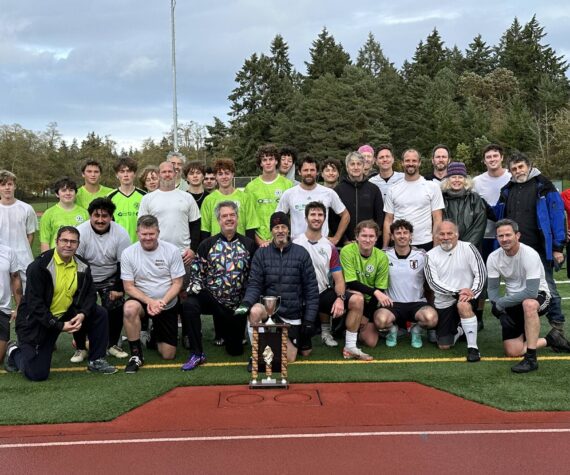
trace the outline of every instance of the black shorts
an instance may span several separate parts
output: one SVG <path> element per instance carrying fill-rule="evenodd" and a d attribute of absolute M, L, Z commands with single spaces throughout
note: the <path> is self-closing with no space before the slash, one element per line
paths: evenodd
<path fill-rule="evenodd" d="M 400 327 L 404 328 L 407 322 L 416 322 L 416 313 L 421 309 L 425 307 L 431 307 L 427 302 L 423 302 L 394 302 L 393 307 L 386 307 L 386 310 L 390 311 L 394 315 L 396 320 L 396 324 Z"/>
<path fill-rule="evenodd" d="M 505 311 L 506 315 L 500 316 L 500 321 L 502 329 L 502 337 L 503 341 L 517 338 L 524 334 L 525 330 L 524 323 L 524 312 L 522 304 L 520 304 L 515 306 L 506 308 Z M 547 313 L 550 301 L 550 298 L 545 294 L 547 293 L 541 291 L 538 294 L 536 299 L 539 304 L 539 309 L 538 314 L 541 316 Z"/>
<path fill-rule="evenodd" d="M 329 315 L 331 314 L 331 310 L 334 303 L 337 298 L 336 291 L 332 288 L 328 288 L 319 294 L 319 313 L 323 313 Z M 344 307 L 345 313 L 348 309 L 348 302 L 353 294 L 347 290 L 344 295 L 345 297 L 344 303 Z"/>
<path fill-rule="evenodd" d="M 143 315 L 141 318 L 141 323 L 145 320 L 152 319 L 152 327 L 151 336 L 152 340 L 158 343 L 165 343 L 173 346 L 177 346 L 178 336 L 178 321 L 179 305 L 177 304 L 170 308 L 171 309 L 163 310 L 159 315 L 153 316 L 149 316 L 147 312 L 147 306 L 142 302 L 133 298 L 128 298 L 138 302 L 141 304 L 143 311 Z"/>
<path fill-rule="evenodd" d="M 3 312 L 0 312 L 0 341 L 9 341 L 10 337 L 10 320 L 11 316 L 10 315 Z"/>
<path fill-rule="evenodd" d="M 289 325 L 288 332 L 288 338 L 291 342 L 298 350 L 302 351 L 311 350 L 312 348 L 312 343 L 311 338 L 305 338 L 301 336 L 301 325 Z M 278 323 L 286 323 L 278 317 L 274 317 L 275 321 Z"/>
<path fill-rule="evenodd" d="M 364 305 L 363 316 L 367 318 L 371 322 L 372 322 L 374 317 L 374 313 L 379 309 L 382 308 L 378 301 L 375 297 L 371 297 L 371 299 L 367 302 L 365 301 Z"/>
<path fill-rule="evenodd" d="M 438 317 L 438 323 L 436 329 L 438 345 L 452 345 L 454 341 L 454 337 L 457 332 L 457 328 L 460 323 L 460 319 L 457 307 L 457 302 L 449 307 L 441 309 L 437 309 Z M 477 300 L 474 299 L 470 301 L 474 313 L 477 306 Z"/>

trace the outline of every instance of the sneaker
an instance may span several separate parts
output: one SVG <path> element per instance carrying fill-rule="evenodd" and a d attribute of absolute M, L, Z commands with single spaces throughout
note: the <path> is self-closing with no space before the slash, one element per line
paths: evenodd
<path fill-rule="evenodd" d="M 423 344 L 422 337 L 421 333 L 417 333 L 413 331 L 411 333 L 411 345 L 412 347 L 417 349 L 422 348 Z"/>
<path fill-rule="evenodd" d="M 141 366 L 143 366 L 144 362 L 137 356 L 132 356 L 129 360 L 125 368 L 125 373 L 129 374 L 133 374 L 137 372 Z"/>
<path fill-rule="evenodd" d="M 321 339 L 325 346 L 330 347 L 337 347 L 338 343 L 334 338 L 331 333 L 322 333 L 321 335 Z"/>
<path fill-rule="evenodd" d="M 525 355 L 522 361 L 511 367 L 511 371 L 518 374 L 527 373 L 538 369 L 538 361 L 534 358 L 529 358 Z"/>
<path fill-rule="evenodd" d="M 369 361 L 373 360 L 373 357 L 363 352 L 358 348 L 357 347 L 351 348 L 344 347 L 342 352 L 344 359 L 355 359 L 365 361 Z"/>
<path fill-rule="evenodd" d="M 437 344 L 437 334 L 436 330 L 428 330 L 427 334 L 429 343 Z"/>
<path fill-rule="evenodd" d="M 79 363 L 83 362 L 88 355 L 88 354 L 87 350 L 81 350 L 77 349 L 74 353 L 70 360 L 71 363 Z"/>
<path fill-rule="evenodd" d="M 116 367 L 111 365 L 103 358 L 98 359 L 93 361 L 89 361 L 87 368 L 89 372 L 104 374 L 113 374 L 118 371 Z"/>
<path fill-rule="evenodd" d="M 389 331 L 386 335 L 386 346 L 391 348 L 397 346 L 398 329 L 394 331 Z"/>
<path fill-rule="evenodd" d="M 117 345 L 113 345 L 107 349 L 107 355 L 122 359 L 128 357 L 128 354 Z"/>
<path fill-rule="evenodd" d="M 559 353 L 559 352 L 570 353 L 570 343 L 557 328 L 553 328 L 545 337 L 549 346 L 551 347 L 552 351 Z"/>
<path fill-rule="evenodd" d="M 7 344 L 4 363 L 4 369 L 8 372 L 14 373 L 19 371 L 12 356 L 13 351 L 18 348 L 16 342 L 10 340 Z"/>
<path fill-rule="evenodd" d="M 475 348 L 469 347 L 467 350 L 467 356 L 466 360 L 471 363 L 475 362 L 479 362 L 481 358 L 479 350 Z"/>
<path fill-rule="evenodd" d="M 204 353 L 198 354 L 192 353 L 186 363 L 183 364 L 181 368 L 184 371 L 189 371 L 194 369 L 198 366 L 206 362 L 206 357 Z"/>

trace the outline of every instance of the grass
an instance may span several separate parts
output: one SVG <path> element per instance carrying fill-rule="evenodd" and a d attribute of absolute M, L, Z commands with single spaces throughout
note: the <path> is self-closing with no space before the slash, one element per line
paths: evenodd
<path fill-rule="evenodd" d="M 483 356 L 490 359 L 477 364 L 465 364 L 465 342 L 444 353 L 428 343 L 420 350 L 411 349 L 408 338 L 401 339 L 397 348 L 389 349 L 381 342 L 377 348 L 370 350 L 376 359 L 373 363 L 350 362 L 342 360 L 339 349 L 326 348 L 315 336 L 313 355 L 290 365 L 290 381 L 294 383 L 315 382 L 350 382 L 415 381 L 478 402 L 509 411 L 523 411 L 570 410 L 568 390 L 570 386 L 569 355 L 557 355 L 546 348 L 539 353 L 540 370 L 527 375 L 516 375 L 509 370 L 514 361 L 502 357 L 499 323 L 492 316 L 486 315 L 486 328 L 479 336 L 479 343 Z M 230 384 L 247 385 L 250 377 L 245 368 L 247 356 L 229 358 L 222 349 L 210 344 L 213 337 L 210 317 L 204 317 L 204 335 L 209 364 L 190 372 L 179 371 L 187 355 L 185 350 L 180 349 L 175 362 L 163 362 L 154 351 L 145 351 L 145 366 L 135 375 L 127 375 L 122 371 L 125 361 L 108 358 L 122 370 L 112 376 L 94 375 L 87 372 L 84 365 L 72 365 L 68 360 L 72 353 L 70 336 L 64 333 L 58 342 L 58 349 L 54 354 L 52 374 L 47 382 L 33 383 L 17 374 L 0 374 L 0 391 L 3 401 L 3 409 L 0 413 L 0 424 L 60 423 L 110 420 L 176 387 L 199 385 Z M 546 323 L 542 331 L 548 331 Z"/>

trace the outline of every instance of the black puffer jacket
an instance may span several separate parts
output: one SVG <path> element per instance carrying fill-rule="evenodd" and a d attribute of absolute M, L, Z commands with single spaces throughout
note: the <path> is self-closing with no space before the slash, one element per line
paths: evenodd
<path fill-rule="evenodd" d="M 476 192 L 469 190 L 463 190 L 463 192 L 458 194 L 447 191 L 442 192 L 445 204 L 444 215 L 444 219 L 451 219 L 457 224 L 459 232 L 459 239 L 463 241 L 469 242 L 480 249 L 482 244 L 487 222 L 487 206 L 485 201 Z"/>
<path fill-rule="evenodd" d="M 318 286 L 314 269 L 309 253 L 301 246 L 289 242 L 286 247 L 281 250 L 272 243 L 268 246 L 258 249 L 253 257 L 247 289 L 242 303 L 249 307 L 258 302 L 261 295 L 274 296 L 281 296 L 281 302 L 276 315 L 291 320 L 300 318 L 304 321 L 315 323 L 317 315 L 319 300 Z"/>

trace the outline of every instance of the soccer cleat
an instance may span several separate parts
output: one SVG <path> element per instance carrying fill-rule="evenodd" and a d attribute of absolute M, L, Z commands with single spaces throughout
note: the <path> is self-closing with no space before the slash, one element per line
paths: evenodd
<path fill-rule="evenodd" d="M 526 356 L 518 363 L 512 367 L 511 366 L 511 371 L 518 374 L 527 373 L 538 369 L 538 363 L 536 358 L 530 358 Z"/>
<path fill-rule="evenodd" d="M 417 349 L 422 348 L 423 344 L 422 337 L 421 333 L 417 333 L 412 331 L 411 334 L 411 345 L 412 347 Z"/>
<path fill-rule="evenodd" d="M 19 372 L 19 370 L 15 363 L 14 359 L 12 355 L 13 351 L 18 348 L 16 342 L 10 340 L 7 344 L 4 363 L 4 369 L 8 372 L 14 373 L 15 372 Z"/>
<path fill-rule="evenodd" d="M 89 361 L 87 369 L 91 372 L 95 373 L 106 374 L 113 374 L 118 371 L 116 367 L 111 365 L 103 358 L 98 359 L 93 361 Z"/>
<path fill-rule="evenodd" d="M 113 345 L 107 349 L 107 355 L 122 359 L 128 357 L 128 354 L 117 345 Z"/>
<path fill-rule="evenodd" d="M 467 350 L 467 359 L 466 357 L 467 362 L 473 363 L 475 362 L 479 362 L 481 358 L 479 350 L 475 348 L 469 347 Z"/>
<path fill-rule="evenodd" d="M 570 343 L 557 328 L 553 328 L 546 336 L 545 338 L 549 346 L 551 347 L 552 351 L 559 353 L 560 352 L 566 353 L 570 353 Z"/>
<path fill-rule="evenodd" d="M 74 353 L 70 360 L 71 363 L 79 363 L 83 362 L 88 355 L 88 354 L 87 350 L 81 350 L 77 349 Z"/>
<path fill-rule="evenodd" d="M 199 354 L 193 353 L 192 353 L 187 361 L 182 365 L 181 369 L 184 371 L 189 371 L 194 369 L 198 366 L 206 362 L 206 357 L 204 353 Z"/>
<path fill-rule="evenodd" d="M 129 360 L 125 368 L 125 373 L 129 374 L 133 374 L 137 372 L 141 366 L 143 366 L 144 362 L 137 356 L 132 356 Z"/>
<path fill-rule="evenodd" d="M 363 352 L 358 348 L 357 347 L 351 348 L 344 347 L 342 352 L 344 359 L 355 359 L 365 361 L 369 361 L 373 360 L 373 357 Z"/>
<path fill-rule="evenodd" d="M 437 342 L 437 334 L 436 330 L 428 330 L 427 335 L 428 333 L 428 342 L 436 344 Z"/>
<path fill-rule="evenodd" d="M 337 347 L 338 343 L 334 338 L 331 333 L 322 333 L 321 335 L 321 339 L 325 346 L 330 347 Z"/>

